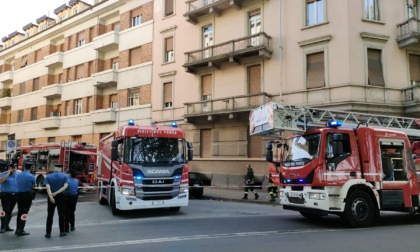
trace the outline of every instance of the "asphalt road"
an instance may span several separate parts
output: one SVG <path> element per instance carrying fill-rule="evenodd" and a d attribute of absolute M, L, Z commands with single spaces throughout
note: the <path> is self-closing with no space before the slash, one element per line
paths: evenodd
<path fill-rule="evenodd" d="M 56 216 L 51 240 L 44 238 L 47 205 L 44 196 L 38 197 L 31 210 L 25 231 L 32 233 L 28 236 L 16 237 L 11 231 L 0 235 L 0 251 L 61 251 L 66 250 L 89 251 L 251 251 L 359 251 L 393 251 L 416 252 L 420 251 L 420 217 L 401 213 L 385 213 L 374 227 L 362 229 L 353 229 L 343 226 L 338 217 L 330 216 L 318 221 L 311 221 L 301 217 L 299 213 L 282 210 L 280 206 L 210 200 L 191 200 L 190 205 L 175 213 L 167 210 L 147 210 L 127 212 L 121 216 L 113 216 L 109 207 L 98 205 L 95 195 L 85 195 L 80 198 L 76 213 L 76 231 L 60 239 Z M 12 228 L 16 220 L 15 216 L 12 220 Z"/>

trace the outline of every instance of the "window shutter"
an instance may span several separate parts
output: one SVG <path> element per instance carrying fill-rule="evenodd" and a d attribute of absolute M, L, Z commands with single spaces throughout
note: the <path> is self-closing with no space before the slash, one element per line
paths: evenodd
<path fill-rule="evenodd" d="M 169 83 L 164 83 L 164 103 L 167 103 L 172 102 L 172 82 L 167 82 Z"/>
<path fill-rule="evenodd" d="M 251 17 L 255 16 L 260 15 L 261 12 L 260 9 L 258 9 L 251 11 L 249 14 L 250 18 Z"/>
<path fill-rule="evenodd" d="M 78 33 L 77 37 L 78 35 L 78 40 L 86 39 L 85 38 L 85 31 L 83 31 L 79 33 Z"/>
<path fill-rule="evenodd" d="M 368 49 L 368 84 L 375 86 L 385 86 L 385 82 L 384 81 L 382 65 L 381 58 L 381 50 L 373 49 Z"/>
<path fill-rule="evenodd" d="M 261 65 L 254 65 L 256 66 L 252 66 L 248 67 L 248 93 L 251 94 L 257 94 L 261 92 Z"/>
<path fill-rule="evenodd" d="M 211 129 L 201 129 L 200 132 L 200 157 L 202 158 L 211 157 L 212 155 L 212 133 Z"/>
<path fill-rule="evenodd" d="M 167 53 L 168 52 L 173 51 L 173 37 L 169 37 L 165 39 L 166 41 L 165 49 Z"/>
<path fill-rule="evenodd" d="M 202 85 L 202 95 L 212 95 L 212 76 L 210 73 L 209 75 L 205 75 L 201 77 Z"/>
<path fill-rule="evenodd" d="M 131 14 L 131 18 L 142 15 L 142 8 L 140 7 L 134 10 L 132 10 Z"/>
<path fill-rule="evenodd" d="M 174 4 L 174 0 L 166 0 L 165 3 L 165 16 L 171 15 L 173 14 Z"/>
<path fill-rule="evenodd" d="M 141 58 L 142 60 L 141 53 L 141 45 L 140 47 L 134 48 L 130 50 L 130 66 L 136 65 L 141 63 Z"/>
<path fill-rule="evenodd" d="M 84 77 L 84 65 L 82 64 L 77 66 L 76 67 L 76 79 L 79 79 Z"/>
<path fill-rule="evenodd" d="M 410 55 L 409 58 L 410 79 L 412 81 L 420 81 L 420 55 Z"/>
<path fill-rule="evenodd" d="M 321 53 L 308 54 L 307 57 L 307 81 L 306 79 L 307 89 L 324 87 L 325 86 L 325 82 L 324 57 L 324 52 L 319 52 Z"/>

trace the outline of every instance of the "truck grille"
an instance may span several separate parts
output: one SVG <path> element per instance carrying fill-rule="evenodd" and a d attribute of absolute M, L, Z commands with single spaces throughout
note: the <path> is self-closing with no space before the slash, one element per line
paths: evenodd
<path fill-rule="evenodd" d="M 143 178 L 141 183 L 135 183 L 135 189 L 136 197 L 143 200 L 158 200 L 156 199 L 164 200 L 171 199 L 178 196 L 180 187 L 180 179 L 176 180 L 175 178 L 171 177 L 166 177 L 164 178 Z"/>

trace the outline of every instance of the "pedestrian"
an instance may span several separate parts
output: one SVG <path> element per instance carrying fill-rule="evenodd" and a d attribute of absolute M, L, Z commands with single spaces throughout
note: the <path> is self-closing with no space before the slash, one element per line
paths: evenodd
<path fill-rule="evenodd" d="M 246 173 L 244 183 L 245 183 L 244 192 L 245 190 L 243 199 L 248 199 L 248 191 L 250 190 L 255 195 L 255 199 L 256 201 L 259 197 L 259 196 L 255 189 L 255 179 L 254 175 L 253 170 L 250 164 L 247 164 L 247 175 Z"/>
<path fill-rule="evenodd" d="M 16 203 L 17 184 L 16 183 L 16 168 L 14 164 L 10 164 L 7 171 L 0 174 L 0 187 L 1 201 L 3 209 L 3 213 L 1 215 L 1 223 L 0 234 L 8 231 L 15 231 L 10 228 L 9 224 L 12 217 L 12 213 Z"/>
<path fill-rule="evenodd" d="M 23 166 L 23 171 L 16 176 L 17 192 L 16 196 L 18 209 L 16 230 L 14 235 L 20 236 L 29 235 L 30 233 L 25 232 L 24 229 L 26 223 L 27 215 L 31 206 L 34 194 L 33 190 L 35 187 L 35 176 L 29 172 L 33 164 L 29 159 L 28 161 L 24 161 Z"/>
<path fill-rule="evenodd" d="M 59 223 L 60 237 L 64 237 L 66 235 L 64 227 L 65 213 L 65 193 L 64 193 L 68 186 L 68 179 L 67 175 L 61 172 L 62 168 L 62 165 L 56 164 L 55 167 L 55 171 L 47 176 L 44 182 L 47 191 L 48 197 L 48 213 L 46 225 L 46 231 L 45 238 L 51 238 L 51 234 L 55 209 L 57 206 L 57 210 L 59 219 Z"/>
<path fill-rule="evenodd" d="M 275 199 L 277 195 L 277 188 L 274 184 L 273 180 L 272 179 L 272 175 L 271 172 L 267 178 L 268 178 L 268 184 L 267 188 L 270 196 L 270 198 L 269 202 L 275 202 Z"/>
<path fill-rule="evenodd" d="M 68 187 L 66 191 L 66 197 L 65 218 L 65 232 L 68 233 L 70 229 L 70 231 L 75 231 L 75 216 L 76 206 L 78 198 L 78 187 L 79 183 L 77 179 L 76 178 L 77 173 L 74 169 L 70 169 L 67 173 L 68 177 Z"/>

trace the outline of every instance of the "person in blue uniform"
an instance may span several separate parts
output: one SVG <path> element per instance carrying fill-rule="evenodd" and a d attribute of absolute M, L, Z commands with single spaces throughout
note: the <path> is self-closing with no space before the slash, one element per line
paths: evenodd
<path fill-rule="evenodd" d="M 2 208 L 3 206 L 4 215 L 1 219 L 1 224 L 0 233 L 3 233 L 7 231 L 15 231 L 10 228 L 9 224 L 11 219 L 13 210 L 16 204 L 16 194 L 17 190 L 16 179 L 16 169 L 14 165 L 10 164 L 8 170 L 0 174 L 0 189 Z"/>
<path fill-rule="evenodd" d="M 47 176 L 44 182 L 48 196 L 48 213 L 46 225 L 46 238 L 51 238 L 51 234 L 55 209 L 57 206 L 57 210 L 59 218 L 59 223 L 60 237 L 64 237 L 66 235 L 64 227 L 65 215 L 65 206 L 66 202 L 65 191 L 68 186 L 68 178 L 66 174 L 62 173 L 62 165 L 56 164 L 55 167 L 55 171 Z"/>
<path fill-rule="evenodd" d="M 77 174 L 75 169 L 71 169 L 67 172 L 68 178 L 68 187 L 66 191 L 66 197 L 65 218 L 65 232 L 74 231 L 75 231 L 75 216 L 76 206 L 78 198 L 78 187 L 79 183 L 77 179 L 76 178 Z"/>
<path fill-rule="evenodd" d="M 33 195 L 33 189 L 35 186 L 35 176 L 29 172 L 33 164 L 33 162 L 29 160 L 24 162 L 23 167 L 23 171 L 16 176 L 17 192 L 16 196 L 17 200 L 18 213 L 17 216 L 17 224 L 15 234 L 19 236 L 29 235 L 30 233 L 23 231 L 26 223 L 26 217 L 28 213 L 32 203 Z"/>

